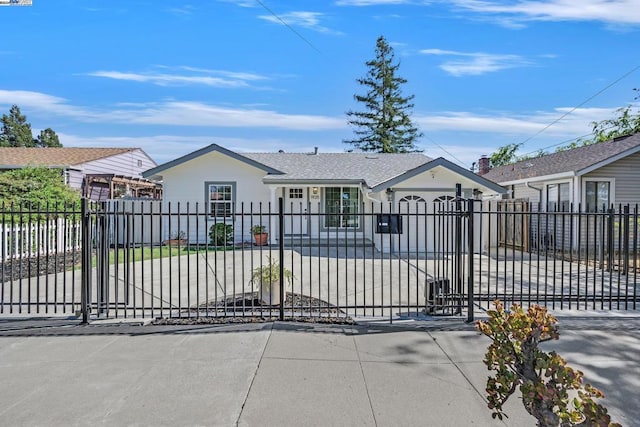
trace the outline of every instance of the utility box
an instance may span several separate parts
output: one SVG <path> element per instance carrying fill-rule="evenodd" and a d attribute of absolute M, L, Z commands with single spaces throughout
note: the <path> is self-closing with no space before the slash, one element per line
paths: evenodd
<path fill-rule="evenodd" d="M 402 219 L 401 215 L 397 214 L 376 214 L 376 233 L 381 234 L 402 234 Z"/>

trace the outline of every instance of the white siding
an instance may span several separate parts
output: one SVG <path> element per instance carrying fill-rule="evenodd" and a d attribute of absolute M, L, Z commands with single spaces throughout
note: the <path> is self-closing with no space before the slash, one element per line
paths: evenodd
<path fill-rule="evenodd" d="M 384 252 L 434 252 L 444 253 L 452 250 L 453 246 L 451 241 L 454 225 L 451 216 L 434 215 L 434 200 L 441 196 L 455 196 L 456 184 L 461 183 L 463 192 L 463 197 L 468 198 L 472 197 L 472 191 L 478 187 L 476 183 L 443 167 L 438 167 L 408 179 L 393 186 L 394 191 L 392 208 L 396 213 L 400 208 L 400 213 L 405 214 L 403 218 L 403 233 L 399 235 L 394 235 L 390 238 L 388 234 L 373 234 L 373 239 L 377 248 Z M 422 197 L 426 201 L 426 205 L 414 202 L 398 204 L 402 198 L 409 195 Z M 480 250 L 481 246 L 480 237 L 480 226 L 475 229 L 477 246 L 475 250 Z M 379 199 L 386 200 L 386 194 L 382 192 L 375 195 Z M 383 211 L 388 211 L 390 203 L 383 203 Z M 414 213 L 425 214 L 425 208 L 427 215 L 415 217 Z M 479 215 L 476 215 L 476 224 L 480 223 Z"/>
<path fill-rule="evenodd" d="M 236 212 L 240 212 L 243 202 L 245 212 L 250 211 L 252 205 L 254 211 L 258 211 L 262 202 L 262 212 L 268 213 L 271 194 L 269 187 L 263 184 L 262 179 L 267 172 L 217 152 L 210 152 L 163 172 L 163 212 L 179 212 L 206 213 L 205 182 L 235 182 L 235 190 Z M 208 239 L 207 235 L 209 227 L 215 223 L 214 219 L 204 221 L 204 216 L 200 214 L 198 222 L 193 218 L 188 222 L 185 217 L 173 218 L 171 224 L 165 224 L 163 238 L 167 238 L 176 231 L 181 230 L 188 234 L 188 238 L 192 242 L 205 243 Z M 234 224 L 235 242 L 251 240 L 250 227 L 252 218 L 246 217 L 243 225 L 238 217 Z M 262 223 L 267 225 L 267 231 L 272 239 L 268 216 L 263 216 Z M 260 222 L 260 218 L 253 217 L 254 224 Z M 270 211 L 277 212 L 277 206 L 273 206 Z"/>
<path fill-rule="evenodd" d="M 152 160 L 140 149 L 136 149 L 128 152 L 107 157 L 78 165 L 82 170 L 85 175 L 90 174 L 113 174 L 131 177 L 141 177 L 144 171 L 156 166 L 156 163 Z"/>
<path fill-rule="evenodd" d="M 82 187 L 84 176 L 82 171 L 73 169 L 67 169 L 67 183 L 69 187 L 75 189 L 80 190 Z"/>
<path fill-rule="evenodd" d="M 540 191 L 533 188 L 528 187 L 524 184 L 518 184 L 513 186 L 513 188 L 508 187 L 508 189 L 512 189 L 513 191 L 510 198 L 524 200 L 528 201 L 537 207 L 537 203 L 541 202 L 540 197 Z M 544 192 L 544 183 L 532 183 L 531 185 L 534 187 L 543 189 Z"/>

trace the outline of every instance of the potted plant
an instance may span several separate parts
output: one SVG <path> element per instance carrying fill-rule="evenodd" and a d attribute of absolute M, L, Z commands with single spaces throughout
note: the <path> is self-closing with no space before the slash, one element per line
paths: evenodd
<path fill-rule="evenodd" d="M 263 246 L 267 245 L 268 239 L 268 234 L 266 231 L 266 227 L 263 225 L 255 225 L 251 227 L 251 232 L 254 237 L 255 243 L 258 246 Z"/>
<path fill-rule="evenodd" d="M 270 305 L 280 305 L 280 284 L 282 280 L 286 281 L 285 286 L 291 284 L 294 277 L 291 271 L 283 267 L 283 277 L 280 276 L 280 266 L 279 262 L 271 260 L 271 256 L 267 258 L 267 263 L 255 268 L 252 273 L 252 279 L 253 283 L 260 286 L 260 298 L 263 303 Z"/>
<path fill-rule="evenodd" d="M 183 230 L 179 230 L 179 231 L 174 232 L 169 239 L 163 241 L 163 245 L 179 246 L 183 246 L 187 244 L 186 234 Z"/>

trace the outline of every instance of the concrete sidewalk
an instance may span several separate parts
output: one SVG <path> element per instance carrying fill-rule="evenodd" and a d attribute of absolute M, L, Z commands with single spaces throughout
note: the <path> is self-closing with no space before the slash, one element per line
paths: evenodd
<path fill-rule="evenodd" d="M 505 409 L 510 418 L 503 421 L 493 420 L 483 397 L 487 371 L 482 361 L 489 341 L 460 320 L 439 320 L 410 326 L 394 325 L 327 326 L 302 323 L 279 323 L 201 326 L 78 325 L 76 320 L 13 322 L 0 323 L 0 425 L 71 425 L 272 426 L 500 426 L 535 426 L 534 419 L 527 414 L 515 394 Z M 584 370 L 586 379 L 603 390 L 608 397 L 603 401 L 616 421 L 626 426 L 640 425 L 640 407 L 637 403 L 640 378 L 640 318 L 560 319 L 561 340 L 544 344 L 549 349 L 557 349 L 573 366 Z"/>

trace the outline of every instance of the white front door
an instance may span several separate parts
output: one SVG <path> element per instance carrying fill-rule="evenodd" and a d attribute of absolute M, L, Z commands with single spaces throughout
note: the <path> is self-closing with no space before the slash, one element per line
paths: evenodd
<path fill-rule="evenodd" d="M 308 200 L 308 189 L 301 187 L 292 187 L 290 188 L 285 188 L 285 205 L 284 210 L 285 214 L 284 233 L 286 235 L 306 235 L 308 228 L 308 218 L 307 211 L 309 207 Z"/>

